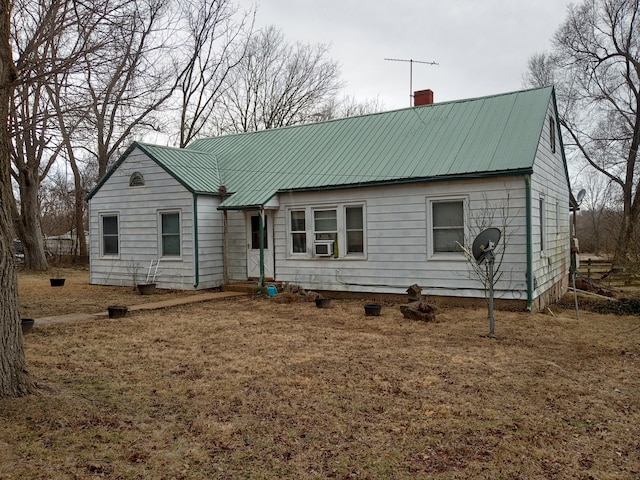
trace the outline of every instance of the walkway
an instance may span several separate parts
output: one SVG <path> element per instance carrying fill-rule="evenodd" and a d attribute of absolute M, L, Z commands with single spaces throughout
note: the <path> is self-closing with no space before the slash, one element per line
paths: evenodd
<path fill-rule="evenodd" d="M 223 292 L 207 292 L 193 295 L 137 305 L 129 306 L 127 311 L 153 310 L 194 303 L 209 301 L 217 301 L 240 296 L 247 296 L 248 293 L 228 291 Z M 88 320 L 104 318 L 108 317 L 108 311 L 96 313 L 73 313 L 64 315 L 45 317 L 35 319 L 35 325 L 39 326 L 68 321 Z"/>

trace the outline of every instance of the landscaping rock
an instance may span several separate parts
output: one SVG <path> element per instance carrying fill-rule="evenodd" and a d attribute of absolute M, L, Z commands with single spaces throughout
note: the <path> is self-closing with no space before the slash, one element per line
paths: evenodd
<path fill-rule="evenodd" d="M 413 320 L 425 321 L 427 322 L 436 321 L 436 307 L 432 305 L 425 302 L 414 302 L 409 304 L 400 306 L 400 310 L 406 319 L 407 318 Z"/>

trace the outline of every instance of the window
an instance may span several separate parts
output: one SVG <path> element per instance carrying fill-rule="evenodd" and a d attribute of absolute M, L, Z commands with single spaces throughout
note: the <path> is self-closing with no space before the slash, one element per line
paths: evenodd
<path fill-rule="evenodd" d="M 161 238 L 162 251 L 161 252 L 163 257 L 175 257 L 180 256 L 181 252 L 180 237 L 180 214 L 177 212 L 169 212 L 165 213 L 161 213 Z"/>
<path fill-rule="evenodd" d="M 252 215 L 251 218 L 251 249 L 256 250 L 260 250 L 260 215 Z M 268 250 L 267 219 L 266 214 L 263 218 L 263 248 Z"/>
<path fill-rule="evenodd" d="M 337 238 L 337 210 L 333 209 L 334 210 L 318 210 L 314 211 L 314 223 L 315 239 L 316 241 L 325 240 L 331 240 L 335 241 Z"/>
<path fill-rule="evenodd" d="M 556 125 L 555 121 L 553 117 L 549 117 L 550 137 L 550 146 L 552 153 L 556 153 Z"/>
<path fill-rule="evenodd" d="M 130 176 L 129 185 L 131 187 L 143 186 L 146 184 L 145 183 L 143 175 L 139 172 L 135 172 Z"/>
<path fill-rule="evenodd" d="M 291 222 L 290 226 L 291 236 L 292 253 L 307 253 L 306 224 L 305 210 L 296 210 L 290 212 L 290 218 Z"/>
<path fill-rule="evenodd" d="M 540 245 L 540 250 L 544 252 L 545 246 L 545 208 L 544 197 L 540 197 L 539 202 L 539 223 Z"/>
<path fill-rule="evenodd" d="M 464 204 L 462 200 L 456 200 L 454 201 L 432 201 L 432 215 L 433 243 L 433 253 L 439 253 L 460 252 L 460 248 L 457 244 L 464 245 Z"/>
<path fill-rule="evenodd" d="M 289 210 L 287 223 L 289 243 L 288 249 L 290 255 L 324 258 L 335 258 L 351 256 L 363 258 L 366 248 L 366 238 L 364 216 L 364 205 L 343 205 L 328 207 L 316 207 L 296 208 Z"/>
<path fill-rule="evenodd" d="M 102 256 L 118 255 L 119 253 L 118 215 L 102 215 Z"/>
<path fill-rule="evenodd" d="M 364 236 L 363 213 L 363 209 L 361 205 L 356 207 L 345 207 L 346 225 L 346 248 L 347 254 L 356 253 L 364 253 Z"/>

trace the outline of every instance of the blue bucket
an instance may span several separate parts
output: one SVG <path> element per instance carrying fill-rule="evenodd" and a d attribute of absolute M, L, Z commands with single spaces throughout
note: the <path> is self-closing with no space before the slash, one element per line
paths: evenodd
<path fill-rule="evenodd" d="M 275 296 L 277 293 L 277 287 L 274 285 L 269 285 L 267 288 L 267 292 L 268 296 Z"/>

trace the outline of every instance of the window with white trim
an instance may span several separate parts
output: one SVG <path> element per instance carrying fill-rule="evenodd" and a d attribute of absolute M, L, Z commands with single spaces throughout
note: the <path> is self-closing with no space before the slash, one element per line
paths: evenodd
<path fill-rule="evenodd" d="M 102 256 L 117 256 L 119 253 L 119 218 L 117 214 L 102 214 L 101 219 L 102 253 Z"/>
<path fill-rule="evenodd" d="M 290 212 L 291 252 L 294 254 L 307 254 L 306 214 L 305 210 L 293 210 Z"/>
<path fill-rule="evenodd" d="M 432 254 L 451 253 L 456 253 L 461 252 L 461 247 L 457 244 L 464 245 L 464 234 L 465 230 L 464 215 L 464 201 L 461 199 L 449 199 L 445 200 L 431 200 L 431 207 L 432 249 Z"/>
<path fill-rule="evenodd" d="M 288 224 L 289 254 L 305 256 L 322 257 L 332 256 L 336 258 L 349 256 L 360 257 L 364 256 L 366 245 L 365 236 L 364 205 L 340 205 L 329 207 L 309 207 L 292 209 L 288 211 Z M 321 244 L 326 246 L 321 248 L 325 252 L 327 242 L 331 245 L 332 254 L 326 255 L 315 254 L 315 247 Z"/>
<path fill-rule="evenodd" d="M 363 206 L 347 206 L 345 209 L 346 244 L 347 254 L 364 254 L 364 233 L 363 210 Z"/>
<path fill-rule="evenodd" d="M 314 210 L 313 214 L 314 216 L 314 233 L 316 241 L 327 240 L 332 240 L 335 242 L 337 239 L 337 209 L 331 209 L 329 210 Z"/>
<path fill-rule="evenodd" d="M 550 142 L 550 146 L 552 153 L 556 153 L 556 123 L 553 117 L 551 115 L 549 118 L 549 128 Z"/>
<path fill-rule="evenodd" d="M 180 212 L 160 212 L 161 234 L 161 257 L 179 257 L 181 253 L 180 216 Z"/>

